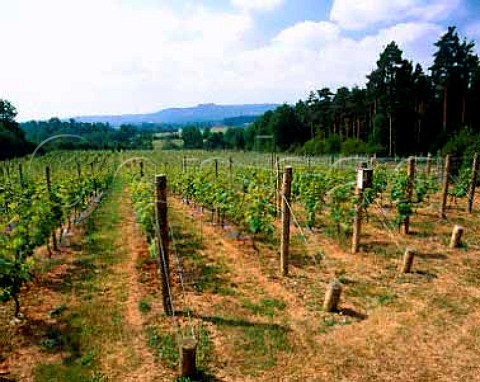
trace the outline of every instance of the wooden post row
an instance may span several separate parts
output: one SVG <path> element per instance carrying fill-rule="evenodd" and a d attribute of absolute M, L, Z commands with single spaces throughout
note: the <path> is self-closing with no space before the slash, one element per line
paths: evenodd
<path fill-rule="evenodd" d="M 356 252 L 357 254 L 360 240 L 361 228 L 362 213 L 363 195 L 363 188 L 358 187 L 358 184 L 355 189 L 355 193 L 357 198 L 355 209 L 355 213 L 353 225 L 352 240 L 352 248 L 351 250 L 354 255 Z"/>
<path fill-rule="evenodd" d="M 280 166 L 279 159 L 277 156 L 276 167 L 276 171 L 277 175 L 276 180 L 276 211 L 277 217 L 282 207 L 282 196 L 281 192 L 282 184 L 282 177 L 283 175 L 280 169 Z"/>
<path fill-rule="evenodd" d="M 185 155 L 182 159 L 182 171 L 184 174 L 187 170 L 187 160 Z"/>
<path fill-rule="evenodd" d="M 426 169 L 426 173 L 427 177 L 429 177 L 431 173 L 431 167 L 432 157 L 431 153 L 428 153 L 427 158 Z"/>
<path fill-rule="evenodd" d="M 478 158 L 478 153 L 475 153 L 473 158 L 472 169 L 468 199 L 468 213 L 472 213 L 476 184 L 478 171 L 479 167 Z"/>
<path fill-rule="evenodd" d="M 156 231 L 155 240 L 158 255 L 157 259 L 159 276 L 160 276 L 163 307 L 165 314 L 169 316 L 173 315 L 173 307 L 170 295 L 170 280 L 169 257 L 169 233 L 168 226 L 167 203 L 167 182 L 166 175 L 157 175 L 155 178 L 155 214 L 157 227 Z"/>
<path fill-rule="evenodd" d="M 20 185 L 23 189 L 25 182 L 24 184 L 23 168 L 22 164 L 19 164 L 18 167 L 19 173 Z"/>
<path fill-rule="evenodd" d="M 46 180 L 47 190 L 49 194 L 49 197 L 51 197 L 51 178 L 50 167 L 48 166 L 46 166 L 45 170 L 46 176 Z M 55 233 L 55 228 L 53 228 L 53 230 L 51 234 L 53 250 L 56 251 L 58 250 L 57 241 Z"/>
<path fill-rule="evenodd" d="M 289 249 L 290 227 L 290 216 L 291 212 L 290 209 L 291 193 L 292 171 L 292 166 L 286 166 L 285 171 L 283 176 L 282 193 L 282 226 L 281 245 L 280 258 L 281 272 L 283 276 L 288 275 L 289 257 Z"/>
<path fill-rule="evenodd" d="M 446 218 L 446 214 L 445 214 L 447 202 L 448 193 L 449 181 L 451 165 L 451 155 L 447 155 L 446 157 L 445 164 L 443 180 L 442 195 L 442 200 L 440 212 L 442 218 Z"/>
<path fill-rule="evenodd" d="M 408 203 L 410 203 L 412 198 L 413 192 L 415 172 L 415 158 L 413 157 L 409 157 L 407 163 L 407 193 L 406 198 Z M 404 222 L 404 233 L 408 235 L 409 233 L 410 220 L 410 216 L 406 216 Z"/>

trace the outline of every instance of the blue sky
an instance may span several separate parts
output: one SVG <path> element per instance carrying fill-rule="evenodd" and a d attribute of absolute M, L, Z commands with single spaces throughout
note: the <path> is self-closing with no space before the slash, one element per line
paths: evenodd
<path fill-rule="evenodd" d="M 295 102 L 306 97 L 309 91 L 327 86 L 333 89 L 343 86 L 365 85 L 365 76 L 374 68 L 380 51 L 394 39 L 404 52 L 405 57 L 422 64 L 426 70 L 432 61 L 433 45 L 450 25 L 456 25 L 461 35 L 480 44 L 480 0 L 199 0 L 195 1 L 137 0 L 0 0 L 0 35 L 9 37 L 2 41 L 3 54 L 0 63 L 0 98 L 7 98 L 18 108 L 20 120 L 81 115 L 153 112 L 166 107 L 188 106 L 209 102 L 220 103 Z"/>

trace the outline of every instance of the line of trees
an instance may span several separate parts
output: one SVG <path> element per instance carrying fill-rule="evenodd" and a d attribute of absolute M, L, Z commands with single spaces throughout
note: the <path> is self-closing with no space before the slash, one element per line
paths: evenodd
<path fill-rule="evenodd" d="M 447 32 L 436 42 L 433 64 L 427 74 L 421 66 L 403 58 L 403 52 L 394 41 L 387 45 L 379 57 L 374 70 L 367 75 L 367 85 L 363 88 L 355 87 L 351 88 L 341 87 L 333 93 L 328 87 L 310 93 L 307 99 L 298 101 L 294 106 L 284 105 L 273 111 L 267 112 L 243 131 L 237 128 L 228 130 L 225 136 L 227 145 L 237 149 L 256 150 L 299 150 L 310 155 L 337 152 L 353 153 L 374 152 L 388 156 L 422 153 L 439 150 L 449 141 L 468 130 L 467 137 L 476 136 L 480 129 L 480 71 L 479 58 L 474 52 L 474 43 L 460 38 L 455 27 L 449 27 Z"/>
<path fill-rule="evenodd" d="M 0 98 L 0 161 L 15 156 L 20 156 L 33 151 L 34 146 L 26 140 L 24 131 L 23 131 L 15 120 L 17 113 L 16 108 L 8 101 Z"/>
<path fill-rule="evenodd" d="M 37 144 L 49 138 L 59 135 L 68 134 L 82 137 L 82 139 L 66 138 L 50 141 L 46 147 L 47 151 L 56 149 L 67 150 L 110 149 L 108 150 L 131 149 L 153 149 L 152 142 L 155 129 L 130 125 L 123 125 L 118 128 L 114 128 L 108 124 L 104 123 L 92 123 L 78 122 L 73 119 L 67 121 L 63 121 L 57 118 L 52 118 L 46 121 L 33 121 L 25 122 L 20 125 L 25 132 L 27 139 Z"/>

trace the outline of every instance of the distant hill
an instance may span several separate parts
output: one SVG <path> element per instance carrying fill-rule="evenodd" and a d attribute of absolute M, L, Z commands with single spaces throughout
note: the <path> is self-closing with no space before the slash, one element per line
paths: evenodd
<path fill-rule="evenodd" d="M 123 124 L 160 123 L 169 124 L 180 124 L 210 122 L 220 122 L 234 118 L 243 117 L 251 118 L 261 115 L 267 111 L 277 108 L 279 104 L 255 104 L 233 105 L 220 105 L 209 103 L 207 104 L 200 104 L 194 107 L 180 108 L 172 108 L 164 109 L 154 113 L 146 114 L 109 115 L 87 116 L 79 116 L 73 118 L 79 122 L 99 122 L 108 123 L 113 126 L 119 126 Z"/>

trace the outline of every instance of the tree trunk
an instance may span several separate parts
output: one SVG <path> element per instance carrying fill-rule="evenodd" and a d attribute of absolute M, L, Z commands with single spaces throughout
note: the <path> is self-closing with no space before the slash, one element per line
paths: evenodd
<path fill-rule="evenodd" d="M 13 296 L 13 299 L 15 303 L 15 310 L 14 317 L 17 318 L 18 318 L 20 311 L 20 303 L 17 295 L 15 293 Z"/>
<path fill-rule="evenodd" d="M 392 116 L 390 112 L 389 115 L 389 156 L 392 157 Z"/>
<path fill-rule="evenodd" d="M 443 132 L 446 133 L 447 131 L 447 116 L 448 98 L 448 88 L 446 84 L 444 87 L 443 114 Z"/>

